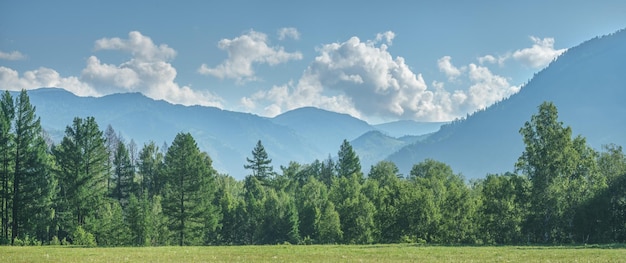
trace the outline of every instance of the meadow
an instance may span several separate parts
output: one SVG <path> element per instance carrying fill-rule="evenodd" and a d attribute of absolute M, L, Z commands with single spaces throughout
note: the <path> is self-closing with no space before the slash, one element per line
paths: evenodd
<path fill-rule="evenodd" d="M 591 246 L 434 246 L 399 245 L 316 245 L 308 246 L 272 245 L 270 246 L 214 246 L 192 247 L 132 247 L 88 248 L 65 246 L 17 247 L 4 246 L 0 247 L 0 262 L 626 262 L 626 247 L 621 245 Z"/>

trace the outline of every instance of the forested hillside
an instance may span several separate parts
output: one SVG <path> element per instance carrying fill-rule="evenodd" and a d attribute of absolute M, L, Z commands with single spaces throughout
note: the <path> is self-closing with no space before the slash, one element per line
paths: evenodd
<path fill-rule="evenodd" d="M 1 243 L 14 245 L 67 244 L 90 246 L 226 245 L 291 243 L 296 244 L 360 244 L 406 242 L 438 244 L 528 244 L 610 243 L 626 241 L 626 158 L 620 146 L 607 145 L 600 153 L 589 146 L 584 137 L 574 136 L 571 128 L 560 121 L 555 103 L 542 102 L 520 127 L 520 140 L 524 146 L 515 164 L 515 173 L 491 174 L 480 180 L 467 181 L 447 164 L 430 159 L 413 164 L 410 173 L 402 176 L 393 162 L 378 162 L 366 175 L 351 144 L 345 140 L 338 146 L 337 159 L 313 160 L 309 163 L 291 162 L 288 166 L 275 167 L 261 139 L 251 144 L 249 156 L 241 164 L 249 173 L 242 181 L 214 170 L 211 156 L 216 153 L 201 151 L 195 138 L 189 133 L 180 133 L 165 145 L 148 143 L 139 148 L 117 134 L 112 127 L 102 128 L 94 117 L 77 117 L 68 123 L 60 143 L 52 144 L 41 127 L 41 122 L 25 90 L 14 98 L 5 91 L 0 100 L 0 185 Z"/>
<path fill-rule="evenodd" d="M 513 165 L 523 150 L 523 145 L 519 138 L 518 130 L 543 101 L 552 101 L 559 109 L 562 119 L 571 126 L 575 134 L 584 134 L 592 147 L 598 150 L 605 144 L 614 143 L 622 145 L 626 144 L 626 108 L 623 103 L 626 96 L 626 78 L 624 72 L 626 65 L 626 29 L 615 33 L 590 40 L 568 50 L 543 70 L 535 75 L 518 93 L 505 100 L 495 104 L 464 119 L 445 125 L 426 142 L 405 147 L 387 159 L 396 163 L 402 172 L 408 172 L 414 163 L 430 158 L 445 162 L 469 178 L 481 178 L 487 173 L 500 173 L 513 169 Z"/>

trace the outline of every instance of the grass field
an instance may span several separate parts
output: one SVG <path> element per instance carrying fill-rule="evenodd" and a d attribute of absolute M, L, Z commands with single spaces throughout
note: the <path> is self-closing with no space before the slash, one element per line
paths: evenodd
<path fill-rule="evenodd" d="M 298 246 L 278 245 L 276 246 L 239 246 L 199 247 L 135 247 L 113 248 L 89 248 L 54 246 L 30 247 L 14 247 L 4 246 L 0 247 L 0 262 L 626 262 L 626 248 L 622 246 L 603 246 L 587 247 L 577 246 L 555 247 L 515 247 L 511 246 L 497 247 L 474 247 L 460 246 L 456 247 L 438 246 L 388 245 L 332 245 Z"/>

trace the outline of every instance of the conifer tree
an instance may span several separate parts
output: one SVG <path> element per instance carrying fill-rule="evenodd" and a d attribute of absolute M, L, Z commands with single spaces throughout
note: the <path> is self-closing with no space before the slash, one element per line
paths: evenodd
<path fill-rule="evenodd" d="M 9 225 L 10 205 L 12 186 L 12 178 L 11 173 L 13 158 L 13 145 L 12 141 L 13 137 L 12 128 L 12 124 L 15 114 L 15 109 L 12 95 L 8 91 L 4 91 L 0 100 L 0 211 L 1 223 L 0 244 L 9 241 Z"/>
<path fill-rule="evenodd" d="M 270 160 L 267 153 L 260 139 L 256 145 L 252 152 L 252 159 L 246 158 L 248 164 L 243 166 L 246 169 L 251 169 L 253 173 L 252 175 L 256 177 L 258 180 L 267 185 L 268 181 L 272 178 L 274 174 L 273 170 L 273 166 L 271 166 L 271 158 Z"/>
<path fill-rule="evenodd" d="M 342 144 L 338 153 L 338 160 L 336 164 L 336 169 L 339 177 L 348 177 L 354 174 L 358 176 L 362 181 L 362 177 L 360 161 L 358 156 L 348 141 L 344 139 Z"/>
<path fill-rule="evenodd" d="M 132 166 L 128 151 L 124 143 L 119 143 L 115 153 L 114 161 L 113 162 L 114 168 L 114 172 L 113 176 L 114 180 L 114 185 L 112 193 L 112 197 L 119 201 L 123 208 L 128 204 L 128 200 L 131 194 L 137 194 L 134 192 L 135 188 L 134 175 L 134 167 Z"/>
<path fill-rule="evenodd" d="M 179 133 L 170 146 L 165 157 L 165 168 L 166 184 L 162 204 L 164 213 L 168 218 L 169 229 L 175 234 L 176 243 L 181 246 L 194 244 L 198 245 L 203 243 L 210 230 L 216 227 L 218 221 L 212 219 L 216 215 L 216 210 L 212 205 L 215 190 L 214 183 L 215 172 L 207 155 L 201 153 L 193 137 L 188 133 Z"/>
<path fill-rule="evenodd" d="M 45 141 L 43 136 L 39 118 L 35 115 L 35 107 L 31 105 L 27 92 L 23 89 L 16 101 L 15 130 L 14 142 L 15 148 L 13 167 L 12 231 L 12 240 L 23 235 L 29 235 L 41 240 L 48 239 L 47 229 L 51 221 L 53 190 L 55 183 L 50 172 L 50 161 Z"/>
<path fill-rule="evenodd" d="M 103 135 L 93 117 L 88 117 L 84 119 L 76 117 L 71 126 L 67 127 L 63 141 L 52 150 L 56 160 L 59 185 L 59 199 L 57 203 L 57 215 L 62 233 L 59 233 L 59 238 L 72 232 L 78 226 L 83 226 L 88 218 L 96 215 L 99 208 L 104 205 L 107 192 L 107 177 L 109 173 L 107 165 L 108 154 L 105 147 Z"/>

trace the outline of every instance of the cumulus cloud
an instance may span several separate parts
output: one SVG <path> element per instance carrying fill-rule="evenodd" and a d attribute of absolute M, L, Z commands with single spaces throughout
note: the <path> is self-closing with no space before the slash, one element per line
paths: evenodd
<path fill-rule="evenodd" d="M 469 67 L 468 73 L 469 79 L 472 83 L 469 89 L 466 103 L 467 103 L 470 109 L 482 109 L 511 95 L 516 93 L 520 90 L 520 86 L 511 85 L 506 78 L 494 74 L 486 67 L 476 65 L 472 63 Z"/>
<path fill-rule="evenodd" d="M 13 90 L 28 89 L 43 87 L 58 87 L 63 88 L 79 96 L 100 96 L 122 92 L 140 92 L 149 97 L 168 101 L 174 103 L 186 105 L 198 105 L 222 107 L 222 99 L 208 91 L 196 91 L 187 86 L 182 86 L 175 82 L 177 71 L 169 62 L 176 56 L 176 51 L 164 44 L 156 45 L 151 38 L 143 35 L 138 31 L 129 32 L 128 39 L 112 38 L 103 38 L 95 42 L 95 50 L 112 50 L 131 53 L 131 59 L 118 65 L 104 63 L 95 56 L 90 56 L 86 62 L 86 66 L 79 76 L 62 77 L 54 69 L 44 68 L 24 72 L 21 77 L 18 72 L 10 68 L 0 67 L 0 88 Z"/>
<path fill-rule="evenodd" d="M 545 38 L 541 39 L 533 36 L 530 36 L 531 39 L 534 43 L 532 47 L 519 50 L 515 51 L 512 55 L 513 58 L 518 61 L 529 67 L 538 68 L 542 68 L 546 66 L 557 57 L 567 50 L 565 49 L 554 49 L 554 45 L 555 41 L 554 38 Z"/>
<path fill-rule="evenodd" d="M 198 70 L 200 74 L 211 75 L 221 79 L 228 78 L 235 79 L 240 83 L 248 81 L 256 80 L 253 64 L 267 64 L 271 66 L 287 62 L 291 60 L 300 60 L 304 56 L 299 52 L 286 52 L 282 46 L 269 46 L 268 42 L 268 38 L 266 34 L 252 30 L 234 39 L 223 39 L 219 41 L 218 46 L 219 48 L 228 52 L 228 58 L 220 64 L 212 68 L 203 63 Z"/>
<path fill-rule="evenodd" d="M 287 28 L 282 28 L 278 30 L 278 38 L 279 40 L 283 40 L 287 38 L 290 38 L 295 40 L 299 40 L 300 36 L 300 32 L 295 28 L 291 27 L 285 27 Z"/>
<path fill-rule="evenodd" d="M 445 74 L 448 78 L 448 79 L 452 81 L 461 75 L 461 69 L 458 68 L 453 65 L 452 65 L 450 56 L 445 56 L 441 58 L 437 61 L 437 62 L 439 70 Z"/>
<path fill-rule="evenodd" d="M 137 31 L 131 31 L 128 35 L 128 39 L 112 38 L 103 38 L 95 42 L 95 50 L 119 50 L 131 53 L 134 58 L 142 61 L 146 61 L 150 62 L 155 61 L 167 61 L 173 59 L 176 55 L 176 51 L 164 44 L 158 45 L 154 44 L 151 38 L 143 35 Z"/>
<path fill-rule="evenodd" d="M 344 113 L 363 118 L 369 121 L 380 121 L 400 119 L 408 119 L 428 121 L 448 121 L 474 111 L 488 106 L 519 91 L 519 86 L 511 85 L 506 78 L 492 73 L 487 67 L 471 64 L 467 66 L 457 67 L 451 63 L 452 58 L 448 56 L 443 57 L 437 61 L 439 68 L 451 79 L 463 78 L 468 84 L 468 89 L 450 91 L 446 90 L 444 82 L 433 81 L 430 89 L 421 74 L 415 73 L 405 62 L 404 58 L 390 55 L 386 44 L 380 44 L 381 40 L 391 44 L 394 34 L 377 34 L 375 41 L 362 41 L 357 37 L 353 37 L 344 42 L 326 44 L 317 49 L 318 54 L 297 82 L 272 87 L 270 90 L 262 90 L 240 100 L 241 104 L 248 109 L 260 111 L 270 117 L 292 109 L 305 106 L 313 106 Z"/>
<path fill-rule="evenodd" d="M 437 120 L 450 118 L 442 108 L 439 102 L 443 98 L 428 89 L 422 76 L 413 72 L 401 57 L 393 57 L 387 50 L 387 44 L 378 44 L 382 39 L 388 43 L 392 42 L 394 36 L 393 32 L 377 35 L 376 41 L 362 41 L 357 37 L 353 37 L 342 43 L 333 43 L 324 45 L 317 50 L 319 54 L 307 68 L 296 84 L 277 86 L 268 91 L 261 91 L 246 99 L 252 101 L 267 101 L 266 114 L 269 109 L 280 112 L 303 106 L 314 106 L 349 114 L 358 117 L 381 119 L 395 119 L 399 118 L 408 119 Z"/>
<path fill-rule="evenodd" d="M 21 60 L 25 58 L 25 57 L 22 53 L 18 51 L 6 52 L 0 51 L 0 59 L 7 60 Z"/>
<path fill-rule="evenodd" d="M 0 67 L 0 90 L 7 90 L 18 91 L 24 89 L 26 90 L 43 87 L 62 87 L 75 94 L 82 96 L 99 96 L 101 94 L 88 84 L 81 81 L 76 77 L 61 77 L 59 73 L 52 69 L 42 67 L 38 69 L 24 72 L 22 76 L 15 70 L 5 67 Z"/>

